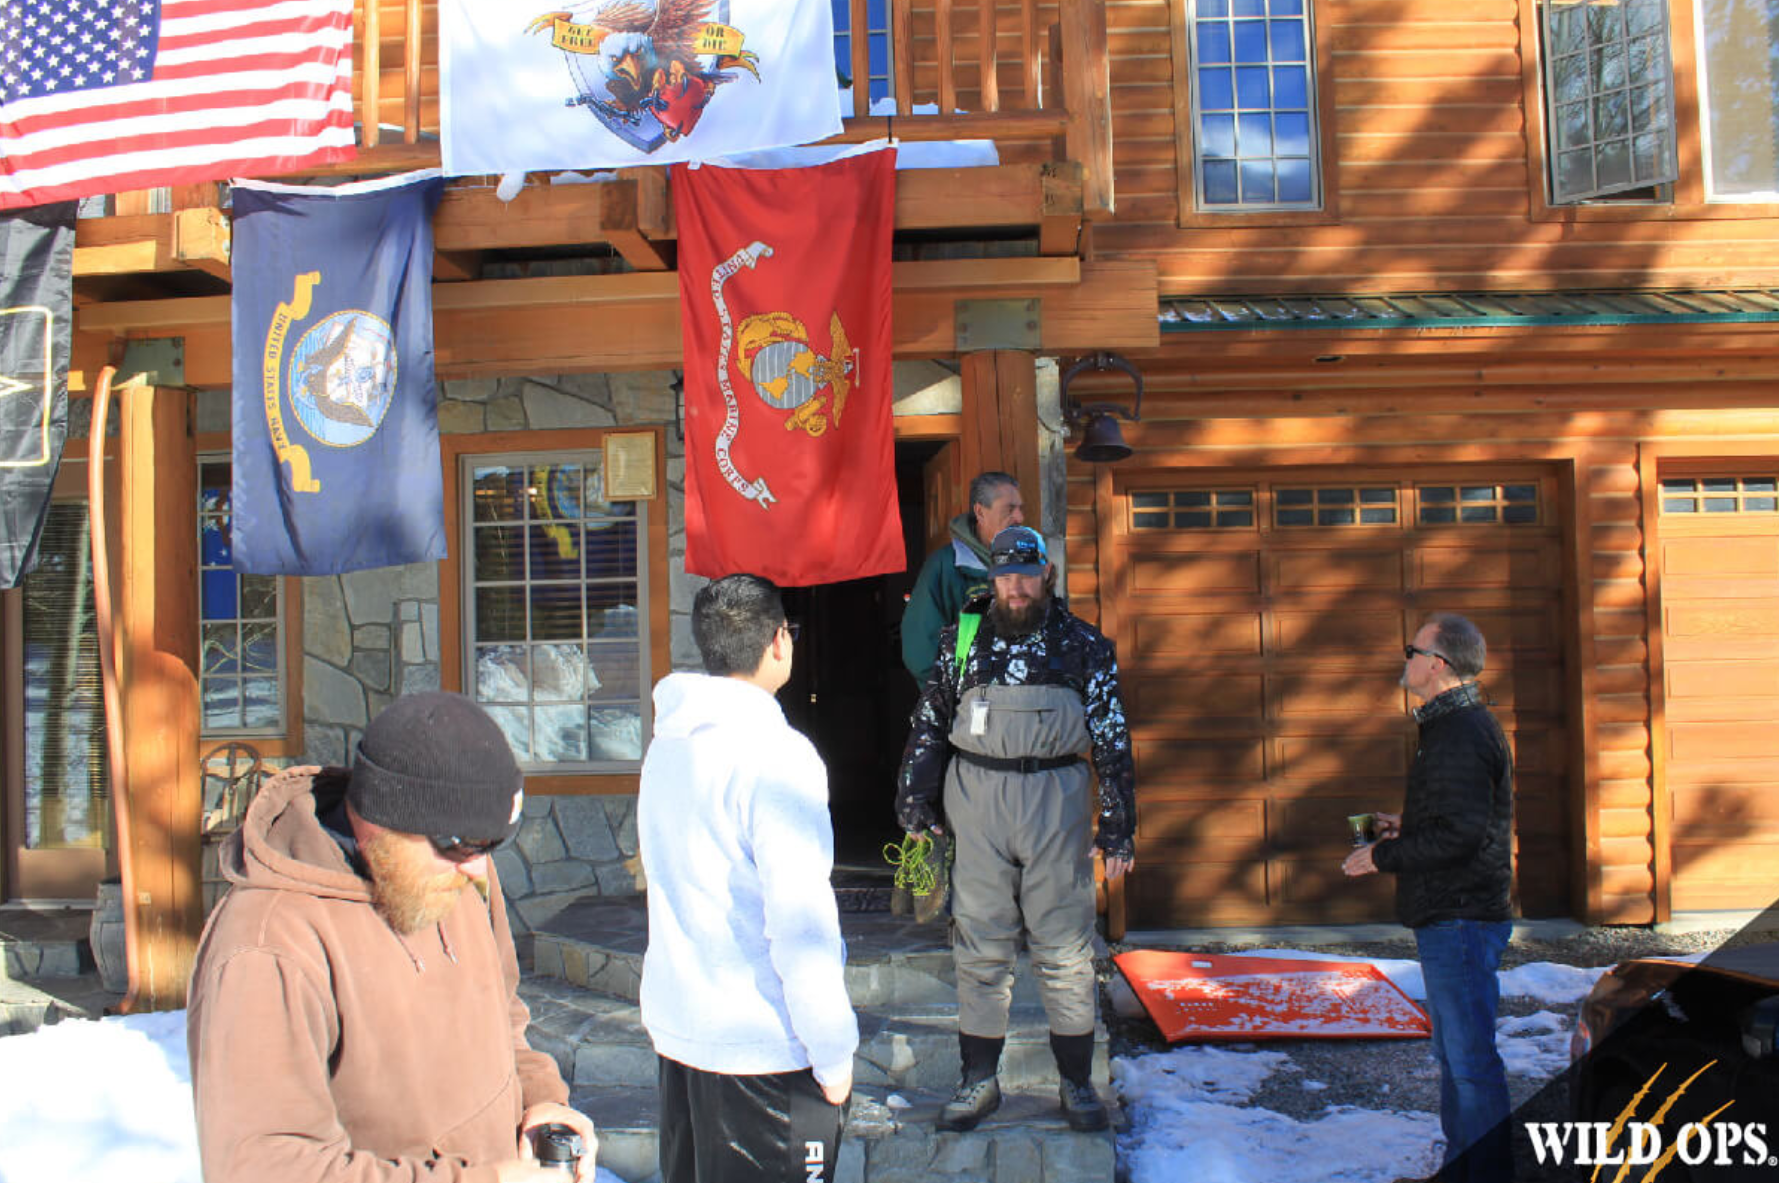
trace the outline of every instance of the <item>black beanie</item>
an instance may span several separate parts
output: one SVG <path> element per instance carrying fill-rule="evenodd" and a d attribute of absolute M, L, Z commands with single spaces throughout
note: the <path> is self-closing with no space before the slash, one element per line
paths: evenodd
<path fill-rule="evenodd" d="M 366 820 L 391 830 L 433 837 L 453 837 L 466 841 L 506 840 L 517 829 L 522 801 L 523 777 L 505 737 L 491 717 L 471 699 L 453 693 L 431 692 L 401 696 L 372 720 L 359 741 L 346 795 L 353 809 Z"/>

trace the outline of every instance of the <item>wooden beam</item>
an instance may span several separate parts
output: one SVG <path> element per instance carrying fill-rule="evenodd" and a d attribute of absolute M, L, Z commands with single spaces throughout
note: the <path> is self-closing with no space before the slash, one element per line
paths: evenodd
<path fill-rule="evenodd" d="M 135 898 L 124 905 L 137 908 L 137 999 L 147 1010 L 175 1009 L 184 1005 L 186 984 L 203 920 L 200 841 L 200 778 L 198 766 L 198 635 L 191 597 L 197 584 L 196 459 L 189 394 L 137 386 L 124 388 L 122 423 L 122 623 L 124 664 L 121 678 L 128 782 L 120 790 L 131 794 Z"/>
<path fill-rule="evenodd" d="M 1061 37 L 1066 59 L 1063 82 L 1069 119 L 1066 135 L 1067 158 L 1081 162 L 1086 168 L 1085 212 L 1089 218 L 1109 217 L 1114 211 L 1113 127 L 1110 97 L 1109 55 L 1105 5 L 1091 0 L 1062 0 L 1060 10 Z"/>
<path fill-rule="evenodd" d="M 479 279 L 483 252 L 475 251 L 435 251 L 433 262 L 433 277 L 435 281 L 461 282 Z"/>
<path fill-rule="evenodd" d="M 176 210 L 172 216 L 172 256 L 182 266 L 202 271 L 225 280 L 231 278 L 230 261 L 232 227 L 229 218 L 220 209 L 199 207 Z"/>
<path fill-rule="evenodd" d="M 598 276 L 546 277 L 435 284 L 433 292 L 437 368 L 440 378 L 676 368 L 682 365 L 679 282 L 675 271 Z M 899 263 L 895 265 L 894 335 L 897 358 L 954 356 L 957 298 L 1040 298 L 1040 352 L 1058 354 L 1098 349 L 1150 349 L 1158 343 L 1155 271 L 1148 262 L 1113 261 L 1082 264 L 1072 259 L 1024 258 Z M 230 298 L 196 298 L 93 305 L 77 310 L 76 331 L 123 337 L 183 336 L 187 384 L 218 387 L 230 383 Z"/>

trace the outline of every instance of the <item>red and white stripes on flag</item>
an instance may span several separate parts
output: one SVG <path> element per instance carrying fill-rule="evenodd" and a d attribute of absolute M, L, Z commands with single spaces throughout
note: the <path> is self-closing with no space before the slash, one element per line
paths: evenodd
<path fill-rule="evenodd" d="M 284 172 L 355 156 L 352 101 L 352 0 L 0 0 L 0 209 L 123 191 Z"/>

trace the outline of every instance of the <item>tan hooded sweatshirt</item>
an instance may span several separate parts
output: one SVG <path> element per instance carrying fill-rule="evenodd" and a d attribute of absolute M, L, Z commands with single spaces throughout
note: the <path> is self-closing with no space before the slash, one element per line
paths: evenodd
<path fill-rule="evenodd" d="M 515 1157 L 522 1112 L 540 1101 L 566 1102 L 568 1092 L 553 1060 L 525 1041 L 529 1012 L 516 993 L 519 971 L 498 883 L 490 880 L 491 907 L 470 887 L 440 925 L 409 937 L 398 936 L 371 906 L 368 886 L 318 819 L 345 791 L 346 770 L 303 767 L 282 773 L 261 788 L 240 829 L 221 847 L 222 872 L 233 886 L 206 925 L 191 984 L 187 1033 L 205 1183 L 359 1183 L 430 1180 L 493 1183 L 493 1163 Z"/>

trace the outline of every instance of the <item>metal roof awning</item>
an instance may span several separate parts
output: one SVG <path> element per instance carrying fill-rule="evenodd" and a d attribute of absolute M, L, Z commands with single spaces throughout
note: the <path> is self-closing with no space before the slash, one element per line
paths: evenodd
<path fill-rule="evenodd" d="M 1779 323 L 1779 289 L 1611 291 L 1520 293 L 1439 293 L 1383 295 L 1254 297 L 1184 296 L 1162 298 L 1158 317 L 1162 333 L 1228 330 L 1317 329 L 1338 328 L 1383 329 L 1688 324 Z"/>

